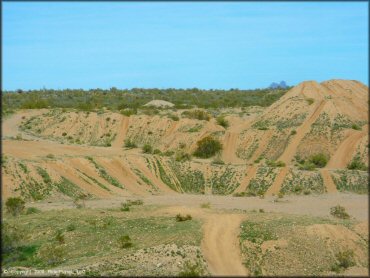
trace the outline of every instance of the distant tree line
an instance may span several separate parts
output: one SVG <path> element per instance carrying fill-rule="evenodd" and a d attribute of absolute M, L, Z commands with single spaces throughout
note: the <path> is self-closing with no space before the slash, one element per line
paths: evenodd
<path fill-rule="evenodd" d="M 54 89 L 2 91 L 3 109 L 22 109 L 59 108 L 73 108 L 87 111 L 105 107 L 112 110 L 121 110 L 127 108 L 137 108 L 154 99 L 165 100 L 174 103 L 176 109 L 197 107 L 202 108 L 215 108 L 234 107 L 261 106 L 265 107 L 270 105 L 281 97 L 289 88 L 281 89 L 265 89 L 243 90 L 236 89 L 222 90 L 204 90 L 195 88 L 189 89 L 176 89 L 172 88 L 164 89 L 145 89 L 141 88 L 125 89 L 118 89 L 114 87 L 108 90 L 96 88 L 88 90 L 76 89 L 52 90 Z"/>

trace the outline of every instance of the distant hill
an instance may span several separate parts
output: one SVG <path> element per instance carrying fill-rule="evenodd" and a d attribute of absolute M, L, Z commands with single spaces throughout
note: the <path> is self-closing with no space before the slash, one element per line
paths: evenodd
<path fill-rule="evenodd" d="M 276 82 L 271 83 L 271 86 L 270 84 L 269 89 L 278 89 L 278 88 L 282 89 L 286 89 L 288 86 L 285 81 L 281 81 L 280 83 L 274 83 Z"/>

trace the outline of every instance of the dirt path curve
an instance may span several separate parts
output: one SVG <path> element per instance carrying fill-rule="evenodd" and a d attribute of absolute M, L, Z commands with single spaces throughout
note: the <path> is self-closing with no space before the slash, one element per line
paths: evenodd
<path fill-rule="evenodd" d="M 201 245 L 204 256 L 208 264 L 209 270 L 212 275 L 225 276 L 245 276 L 248 274 L 247 270 L 242 263 L 238 237 L 239 233 L 240 225 L 245 216 L 234 214 L 215 214 L 207 216 L 203 229 L 204 234 L 202 243 Z"/>
<path fill-rule="evenodd" d="M 125 117 L 123 116 L 122 118 L 120 127 L 117 133 L 117 135 L 115 139 L 112 143 L 112 147 L 118 148 L 122 148 L 124 140 L 126 136 L 129 124 L 129 117 Z"/>
<path fill-rule="evenodd" d="M 295 154 L 299 144 L 303 138 L 310 129 L 311 125 L 314 123 L 321 113 L 326 103 L 326 101 L 325 100 L 321 100 L 312 113 L 304 123 L 296 129 L 297 132 L 290 143 L 284 151 L 283 153 L 278 160 L 280 160 L 284 162 L 288 165 L 291 161 Z"/>
<path fill-rule="evenodd" d="M 335 183 L 334 183 L 329 171 L 325 169 L 321 169 L 320 172 L 323 179 L 324 186 L 326 187 L 328 193 L 336 193 L 337 191 L 337 189 Z"/>
<path fill-rule="evenodd" d="M 266 196 L 267 194 L 268 196 L 273 194 L 277 194 L 280 190 L 283 183 L 285 177 L 288 172 L 289 168 L 290 167 L 284 167 L 280 172 L 275 179 L 273 183 L 270 187 L 266 192 Z"/>
<path fill-rule="evenodd" d="M 358 144 L 363 137 L 367 135 L 367 131 L 363 131 L 361 132 L 353 130 L 349 136 L 340 144 L 337 150 L 331 158 L 329 162 L 326 167 L 329 168 L 346 168 L 356 150 Z"/>

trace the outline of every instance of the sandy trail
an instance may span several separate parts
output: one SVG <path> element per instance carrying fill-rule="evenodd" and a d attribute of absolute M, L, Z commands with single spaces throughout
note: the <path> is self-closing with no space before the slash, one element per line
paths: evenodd
<path fill-rule="evenodd" d="M 204 233 L 203 240 L 201 245 L 204 256 L 208 264 L 209 269 L 212 275 L 223 276 L 245 276 L 248 274 L 247 270 L 242 263 L 238 237 L 241 223 L 246 216 L 234 214 L 215 214 L 207 217 L 203 229 Z"/>
<path fill-rule="evenodd" d="M 292 140 L 278 160 L 280 160 L 286 163 L 286 164 L 290 164 L 291 161 L 295 154 L 299 144 L 303 138 L 310 130 L 311 125 L 315 122 L 321 113 L 327 101 L 323 100 L 316 106 L 312 113 L 304 123 L 296 129 L 296 135 L 294 136 Z"/>
<path fill-rule="evenodd" d="M 236 193 L 245 192 L 248 187 L 251 180 L 252 179 L 255 177 L 257 170 L 257 166 L 253 165 L 247 171 L 245 176 L 241 182 L 239 187 L 235 189 L 234 193 Z"/>
<path fill-rule="evenodd" d="M 328 193 L 336 193 L 337 191 L 336 185 L 334 183 L 329 171 L 325 169 L 321 169 L 323 170 L 320 170 L 321 175 L 323 179 L 324 185 L 326 188 Z"/>
<path fill-rule="evenodd" d="M 367 136 L 367 131 L 361 131 L 363 132 L 353 130 L 349 136 L 340 144 L 337 150 L 331 158 L 329 162 L 328 163 L 327 168 L 346 168 L 347 166 L 350 162 L 356 150 L 356 148 L 361 139 L 365 136 Z"/>
<path fill-rule="evenodd" d="M 119 129 L 117 133 L 117 135 L 115 139 L 112 143 L 112 147 L 117 148 L 122 148 L 127 132 L 129 124 L 129 117 L 122 117 L 121 124 Z"/>
<path fill-rule="evenodd" d="M 268 189 L 266 192 L 266 195 L 270 195 L 279 193 L 280 190 L 286 175 L 288 173 L 289 169 L 288 167 L 283 167 L 275 179 L 273 183 Z"/>
<path fill-rule="evenodd" d="M 272 136 L 274 132 L 273 130 L 268 130 L 263 136 L 261 142 L 260 140 L 259 145 L 257 149 L 253 154 L 249 161 L 254 162 L 262 153 L 267 147 L 270 139 Z"/>
<path fill-rule="evenodd" d="M 222 159 L 223 159 L 225 163 L 240 164 L 245 164 L 245 162 L 241 159 L 237 157 L 236 153 L 238 137 L 239 134 L 236 132 L 226 131 L 224 139 L 223 146 Z"/>

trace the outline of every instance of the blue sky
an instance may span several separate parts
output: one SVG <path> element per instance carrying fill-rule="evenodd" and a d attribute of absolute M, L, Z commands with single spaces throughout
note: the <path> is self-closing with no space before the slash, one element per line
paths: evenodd
<path fill-rule="evenodd" d="M 285 80 L 288 84 L 293 85 L 305 80 L 356 79 L 368 85 L 368 2 L 351 2 L 323 3 L 313 2 L 291 3 L 286 2 L 274 3 L 270 2 L 258 3 L 251 2 L 217 3 L 206 2 L 200 3 L 190 2 L 174 3 L 92 2 L 88 3 L 46 2 L 17 3 L 3 2 L 3 89 L 75 88 L 130 88 L 134 87 L 149 88 L 235 88 L 245 89 L 267 87 L 271 82 Z"/>

